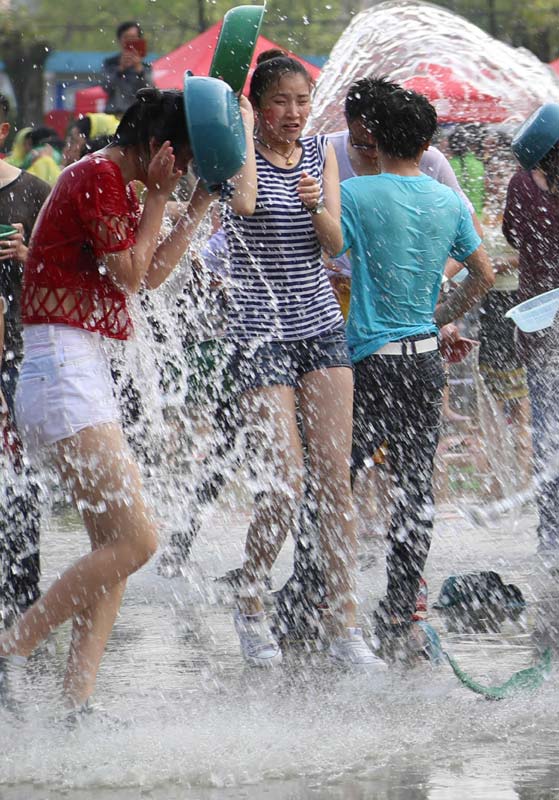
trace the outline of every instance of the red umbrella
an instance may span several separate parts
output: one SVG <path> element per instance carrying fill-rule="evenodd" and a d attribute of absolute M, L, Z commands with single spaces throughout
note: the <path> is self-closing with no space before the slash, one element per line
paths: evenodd
<path fill-rule="evenodd" d="M 440 122 L 464 123 L 469 122 L 502 123 L 511 115 L 501 103 L 500 98 L 484 92 L 469 82 L 456 77 L 450 67 L 429 63 L 420 63 L 417 69 L 417 74 L 403 82 L 404 87 L 425 95 L 435 105 Z"/>

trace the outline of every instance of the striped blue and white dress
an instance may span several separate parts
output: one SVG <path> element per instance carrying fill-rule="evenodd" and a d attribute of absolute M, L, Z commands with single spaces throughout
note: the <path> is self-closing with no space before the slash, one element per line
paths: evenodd
<path fill-rule="evenodd" d="M 297 193 L 297 187 L 303 172 L 314 177 L 322 184 L 327 142 L 325 135 L 300 139 L 303 151 L 300 161 L 295 167 L 281 168 L 272 164 L 260 154 L 256 153 L 258 188 L 255 214 L 249 217 L 239 217 L 228 210 L 224 219 L 231 267 L 227 336 L 235 340 L 296 341 L 318 336 L 343 327 L 343 318 L 323 265 L 320 245 L 313 227 L 311 215 L 303 207 Z"/>

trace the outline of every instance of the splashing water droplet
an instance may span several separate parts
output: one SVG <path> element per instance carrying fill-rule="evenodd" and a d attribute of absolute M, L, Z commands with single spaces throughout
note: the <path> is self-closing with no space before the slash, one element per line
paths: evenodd
<path fill-rule="evenodd" d="M 512 47 L 493 38 L 470 22 L 446 9 L 409 0 L 405 2 L 388 1 L 357 14 L 335 45 L 318 81 L 307 129 L 312 132 L 327 132 L 344 128 L 343 107 L 348 88 L 356 80 L 366 75 L 388 75 L 390 79 L 428 96 L 435 106 L 441 122 L 509 122 L 515 125 L 524 119 L 540 104 L 559 100 L 559 80 L 546 65 L 525 49 Z"/>

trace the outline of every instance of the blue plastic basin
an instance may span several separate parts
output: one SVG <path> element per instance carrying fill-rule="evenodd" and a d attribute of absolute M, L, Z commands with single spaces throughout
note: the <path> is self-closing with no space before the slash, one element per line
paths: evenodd
<path fill-rule="evenodd" d="M 184 101 L 187 125 L 196 172 L 211 190 L 224 185 L 228 179 L 238 172 L 246 158 L 246 140 L 238 100 L 230 86 L 223 81 L 214 78 L 193 76 L 187 72 L 184 77 Z"/>
<path fill-rule="evenodd" d="M 523 302 L 507 311 L 505 316 L 511 318 L 522 331 L 527 332 L 533 332 L 547 328 L 553 325 L 556 314 L 559 308 L 559 288 L 543 293 Z"/>
<path fill-rule="evenodd" d="M 538 108 L 521 126 L 515 134 L 512 141 L 512 150 L 523 168 L 528 169 L 534 168 L 559 140 L 559 104 L 547 103 Z"/>

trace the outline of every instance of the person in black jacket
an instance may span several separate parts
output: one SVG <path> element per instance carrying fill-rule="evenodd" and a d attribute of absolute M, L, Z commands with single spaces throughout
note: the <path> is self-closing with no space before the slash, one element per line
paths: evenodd
<path fill-rule="evenodd" d="M 153 86 L 151 67 L 148 63 L 142 61 L 142 53 L 145 54 L 145 41 L 142 30 L 138 22 L 134 21 L 127 21 L 120 24 L 115 32 L 122 52 L 106 59 L 103 63 L 101 82 L 103 88 L 108 95 L 105 112 L 120 117 L 132 105 L 136 98 L 136 92 L 140 89 Z"/>
<path fill-rule="evenodd" d="M 31 231 L 41 208 L 50 191 L 50 186 L 42 180 L 10 164 L 5 160 L 0 160 L 0 224 L 11 226 L 18 233 L 0 238 L 0 628 L 11 623 L 15 617 L 24 612 L 39 596 L 40 567 L 39 546 L 41 503 L 37 476 L 22 456 L 21 445 L 15 423 L 14 406 L 15 391 L 23 352 L 22 328 L 20 306 L 23 266 Z M 0 150 L 11 132 L 8 120 L 9 104 L 4 95 L 0 95 Z"/>

